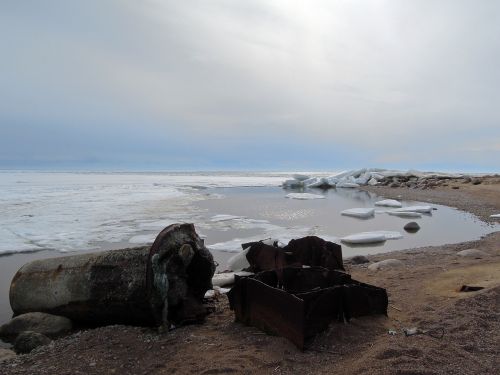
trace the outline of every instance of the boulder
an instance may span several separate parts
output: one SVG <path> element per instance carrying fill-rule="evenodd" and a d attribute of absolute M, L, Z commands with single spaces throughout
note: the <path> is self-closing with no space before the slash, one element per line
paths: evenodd
<path fill-rule="evenodd" d="M 13 347 L 16 353 L 23 354 L 28 353 L 38 347 L 50 344 L 51 339 L 44 335 L 36 332 L 30 331 L 25 331 L 21 333 L 16 339 Z"/>
<path fill-rule="evenodd" d="M 376 262 L 367 267 L 369 268 L 368 269 L 372 271 L 376 271 L 390 269 L 402 267 L 405 265 L 402 261 L 395 259 L 387 259 L 382 261 Z"/>
<path fill-rule="evenodd" d="M 404 227 L 404 229 L 405 231 L 413 233 L 418 231 L 420 228 L 419 224 L 415 222 L 408 222 Z"/>
<path fill-rule="evenodd" d="M 17 316 L 7 323 L 0 327 L 0 338 L 8 342 L 12 342 L 22 331 L 33 331 L 51 337 L 56 337 L 72 329 L 72 324 L 71 320 L 65 317 L 39 312 L 32 312 Z"/>

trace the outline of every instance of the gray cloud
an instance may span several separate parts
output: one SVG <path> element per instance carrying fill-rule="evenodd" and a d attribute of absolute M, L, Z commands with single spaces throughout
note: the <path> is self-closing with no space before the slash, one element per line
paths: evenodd
<path fill-rule="evenodd" d="M 30 161 L 30 152 L 11 145 L 24 139 L 39 159 L 109 160 L 184 160 L 187 166 L 204 162 L 213 167 L 230 164 L 225 155 L 249 146 L 267 150 L 264 159 L 257 153 L 242 153 L 235 165 L 263 165 L 271 158 L 276 168 L 301 159 L 286 155 L 287 149 L 301 153 L 311 167 L 336 169 L 350 162 L 418 167 L 468 165 L 472 159 L 478 169 L 498 169 L 500 135 L 498 102 L 500 82 L 500 47 L 497 39 L 500 29 L 496 19 L 500 6 L 496 1 L 471 2 L 467 1 L 268 1 L 146 1 L 60 1 L 34 2 L 5 1 L 0 6 L 0 28 L 2 56 L 0 63 L 0 119 L 2 128 L 9 128 L 0 141 L 0 157 L 7 165 L 9 160 Z M 184 153 L 187 148 L 194 152 L 188 157 Z"/>

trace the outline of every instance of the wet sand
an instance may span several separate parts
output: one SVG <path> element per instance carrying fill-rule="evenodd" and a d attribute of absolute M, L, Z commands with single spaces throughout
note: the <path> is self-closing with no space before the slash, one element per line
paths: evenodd
<path fill-rule="evenodd" d="M 387 288 L 390 302 L 388 317 L 369 317 L 352 320 L 350 324 L 333 323 L 328 330 L 318 335 L 305 352 L 301 352 L 285 339 L 266 335 L 254 328 L 235 323 L 224 296 L 218 301 L 215 312 L 209 316 L 205 324 L 182 327 L 166 334 L 160 334 L 148 328 L 113 326 L 83 331 L 58 340 L 54 344 L 1 364 L 1 374 L 112 374 L 183 374 L 191 373 L 210 374 L 237 373 L 296 374 L 300 373 L 333 374 L 496 374 L 500 366 L 500 232 L 495 232 L 479 240 L 450 245 L 426 247 L 369 256 L 371 261 L 393 258 L 403 261 L 404 267 L 375 272 L 362 265 L 352 265 L 347 268 L 357 280 Z M 474 213 L 488 221 L 490 214 L 500 212 L 500 184 L 470 186 L 465 189 L 442 188 L 438 190 L 376 189 L 377 193 L 390 197 L 407 194 L 417 200 L 451 205 Z M 429 335 L 405 336 L 400 329 L 413 327 L 443 331 L 443 338 L 436 338 Z M 489 254 L 483 259 L 459 257 L 456 252 L 474 247 Z M 485 287 L 482 291 L 466 293 L 456 291 L 464 284 Z M 387 330 L 395 330 L 397 335 L 389 335 Z"/>

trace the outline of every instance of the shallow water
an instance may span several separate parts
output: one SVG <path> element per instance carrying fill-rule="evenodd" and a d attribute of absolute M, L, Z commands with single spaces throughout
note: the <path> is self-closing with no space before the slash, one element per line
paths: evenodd
<path fill-rule="evenodd" d="M 482 222 L 472 215 L 448 207 L 432 204 L 437 210 L 418 219 L 406 219 L 388 215 L 386 207 L 376 207 L 375 218 L 359 219 L 340 215 L 341 211 L 349 208 L 374 207 L 374 203 L 381 199 L 373 194 L 355 189 L 309 190 L 310 193 L 325 195 L 325 199 L 309 200 L 286 199 L 285 195 L 291 192 L 277 186 L 285 177 L 281 174 L 210 174 L 204 175 L 180 174 L 12 173 L 0 173 L 0 228 L 3 238 L 0 251 L 15 253 L 0 257 L 0 325 L 8 320 L 11 314 L 8 298 L 9 282 L 21 265 L 32 260 L 65 255 L 57 250 L 82 252 L 138 246 L 151 242 L 162 228 L 173 222 L 193 222 L 209 248 L 213 248 L 214 257 L 223 269 L 232 252 L 241 250 L 240 243 L 272 237 L 283 241 L 307 235 L 316 235 L 331 240 L 354 233 L 377 230 L 399 231 L 404 237 L 397 240 L 389 240 L 382 244 L 353 247 L 343 244 L 344 257 L 361 254 L 371 254 L 415 247 L 461 242 L 476 239 L 499 228 Z M 413 235 L 404 231 L 403 227 L 408 221 L 417 221 L 422 229 Z M 407 206 L 422 203 L 406 201 L 402 205 Z M 20 253 L 27 250 L 39 250 L 33 253 Z"/>

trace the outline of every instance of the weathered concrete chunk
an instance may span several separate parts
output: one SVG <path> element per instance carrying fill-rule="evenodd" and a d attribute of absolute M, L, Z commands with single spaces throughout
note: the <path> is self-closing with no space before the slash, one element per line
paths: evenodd
<path fill-rule="evenodd" d="M 34 261 L 23 266 L 14 277 L 10 290 L 10 302 L 15 315 L 40 311 L 67 317 L 76 322 L 93 325 L 116 324 L 120 323 L 146 325 L 175 323 L 180 324 L 200 319 L 206 315 L 206 310 L 202 303 L 205 292 L 212 288 L 211 279 L 215 270 L 215 265 L 211 254 L 197 234 L 192 224 L 173 224 L 164 229 L 158 236 L 150 249 L 146 247 L 72 256 Z"/>
<path fill-rule="evenodd" d="M 41 346 L 50 344 L 51 339 L 44 335 L 36 332 L 30 331 L 25 331 L 21 333 L 16 339 L 13 347 L 16 352 L 22 354 L 30 352 L 36 348 Z"/>
<path fill-rule="evenodd" d="M 39 312 L 32 312 L 17 316 L 7 323 L 0 327 L 0 338 L 11 343 L 22 331 L 33 331 L 51 337 L 56 337 L 72 329 L 72 324 L 71 320 L 65 317 Z"/>

